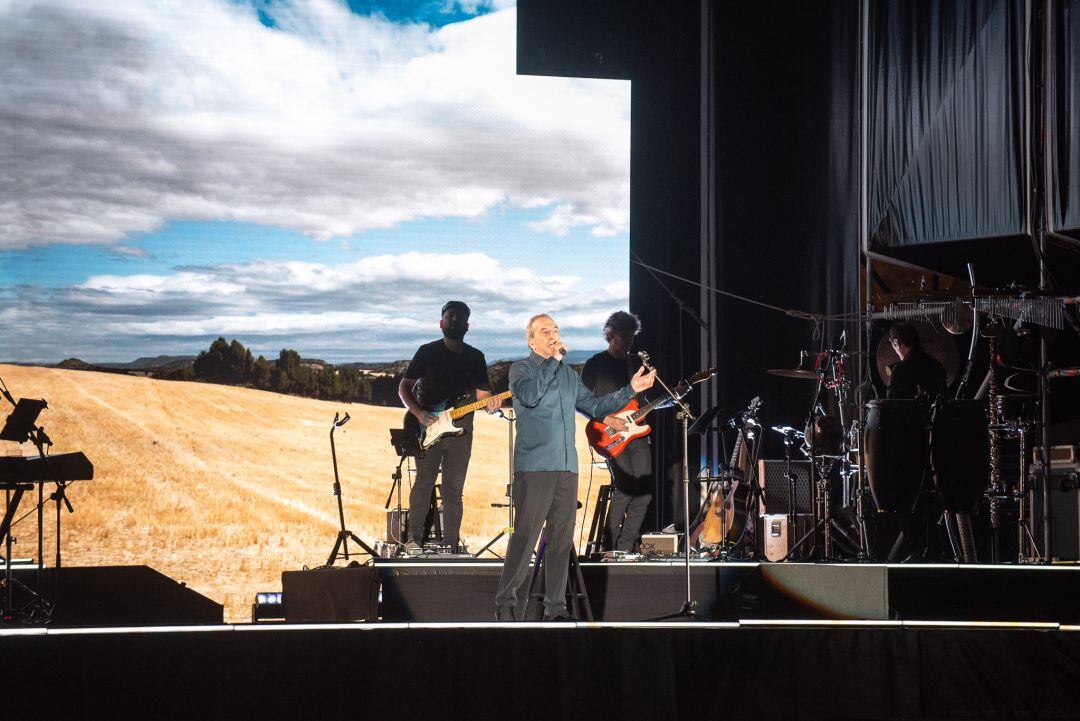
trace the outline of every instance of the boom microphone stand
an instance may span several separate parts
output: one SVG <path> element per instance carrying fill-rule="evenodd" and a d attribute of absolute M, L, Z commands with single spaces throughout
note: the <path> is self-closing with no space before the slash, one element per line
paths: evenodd
<path fill-rule="evenodd" d="M 688 446 L 689 424 L 694 418 L 688 407 L 657 375 L 656 380 L 679 408 L 677 415 L 681 422 L 682 450 L 681 482 L 683 487 L 684 545 L 685 597 L 682 608 L 678 612 L 653 619 L 657 621 L 684 618 L 690 620 L 706 620 L 694 611 L 696 603 L 692 597 L 690 567 L 690 560 L 689 475 Z M 639 350 L 638 354 L 647 370 L 652 370 L 648 353 Z"/>
<path fill-rule="evenodd" d="M 333 489 L 334 494 L 336 498 L 339 515 L 340 529 L 335 544 L 325 566 L 332 566 L 339 557 L 348 560 L 350 555 L 347 543 L 350 539 L 372 558 L 377 557 L 377 553 L 367 544 L 352 532 L 346 529 L 344 515 L 343 506 L 334 439 L 334 431 L 349 421 L 350 417 L 347 411 L 343 418 L 339 418 L 339 414 L 335 413 L 334 421 L 330 430 L 330 441 L 335 479 Z M 351 555 L 360 555 L 356 553 Z"/>

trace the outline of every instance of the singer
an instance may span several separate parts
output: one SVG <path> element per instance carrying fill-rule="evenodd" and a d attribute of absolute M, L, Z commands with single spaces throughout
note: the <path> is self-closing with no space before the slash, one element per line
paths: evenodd
<path fill-rule="evenodd" d="M 530 558 L 543 526 L 547 523 L 544 620 L 553 621 L 573 620 L 567 614 L 565 595 L 569 557 L 572 548 L 574 519 L 577 504 L 578 466 L 575 442 L 575 409 L 597 420 L 622 408 L 634 394 L 653 386 L 656 371 L 646 373 L 640 368 L 627 385 L 609 394 L 598 397 L 585 387 L 577 373 L 562 362 L 567 350 L 554 320 L 545 313 L 531 318 L 526 327 L 526 340 L 531 352 L 528 358 L 514 363 L 510 369 L 509 378 L 517 420 L 514 462 L 514 500 L 516 517 L 496 595 L 496 620 L 514 621 L 519 589 L 528 574 Z"/>

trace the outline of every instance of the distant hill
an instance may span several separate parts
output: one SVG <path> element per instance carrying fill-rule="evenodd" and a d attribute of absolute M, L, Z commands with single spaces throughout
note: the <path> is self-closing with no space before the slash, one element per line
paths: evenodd
<path fill-rule="evenodd" d="M 99 367 L 129 370 L 151 370 L 180 367 L 192 364 L 197 356 L 158 355 L 153 357 L 142 357 L 130 362 L 107 362 L 94 364 Z"/>
<path fill-rule="evenodd" d="M 68 358 L 55 365 L 56 368 L 75 370 L 90 370 L 96 367 L 78 358 Z"/>

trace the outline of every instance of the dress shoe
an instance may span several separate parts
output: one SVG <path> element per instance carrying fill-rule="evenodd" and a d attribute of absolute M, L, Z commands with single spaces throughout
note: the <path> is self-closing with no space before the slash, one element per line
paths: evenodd
<path fill-rule="evenodd" d="M 572 623 L 576 623 L 578 620 L 564 613 L 558 613 L 560 614 L 550 615 L 545 614 L 543 618 L 543 622 Z"/>
<path fill-rule="evenodd" d="M 515 622 L 516 620 L 514 613 L 514 608 L 512 607 L 496 606 L 495 616 L 496 622 Z"/>

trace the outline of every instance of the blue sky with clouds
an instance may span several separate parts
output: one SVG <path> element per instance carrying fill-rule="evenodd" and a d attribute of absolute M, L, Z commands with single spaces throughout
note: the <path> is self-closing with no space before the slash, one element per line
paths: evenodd
<path fill-rule="evenodd" d="M 600 348 L 599 327 L 606 314 L 627 304 L 629 196 L 629 85 L 620 81 L 520 77 L 515 74 L 513 3 L 440 0 L 383 3 L 329 0 L 161 0 L 96 7 L 72 0 L 0 4 L 0 44 L 15 61 L 0 66 L 0 200 L 0 360 L 54 361 L 73 356 L 100 362 L 160 354 L 193 354 L 222 334 L 269 356 L 284 346 L 333 361 L 398 359 L 437 334 L 438 309 L 447 297 L 463 298 L 475 309 L 469 340 L 495 358 L 521 355 L 521 325 L 534 312 L 553 311 L 576 348 Z"/>

